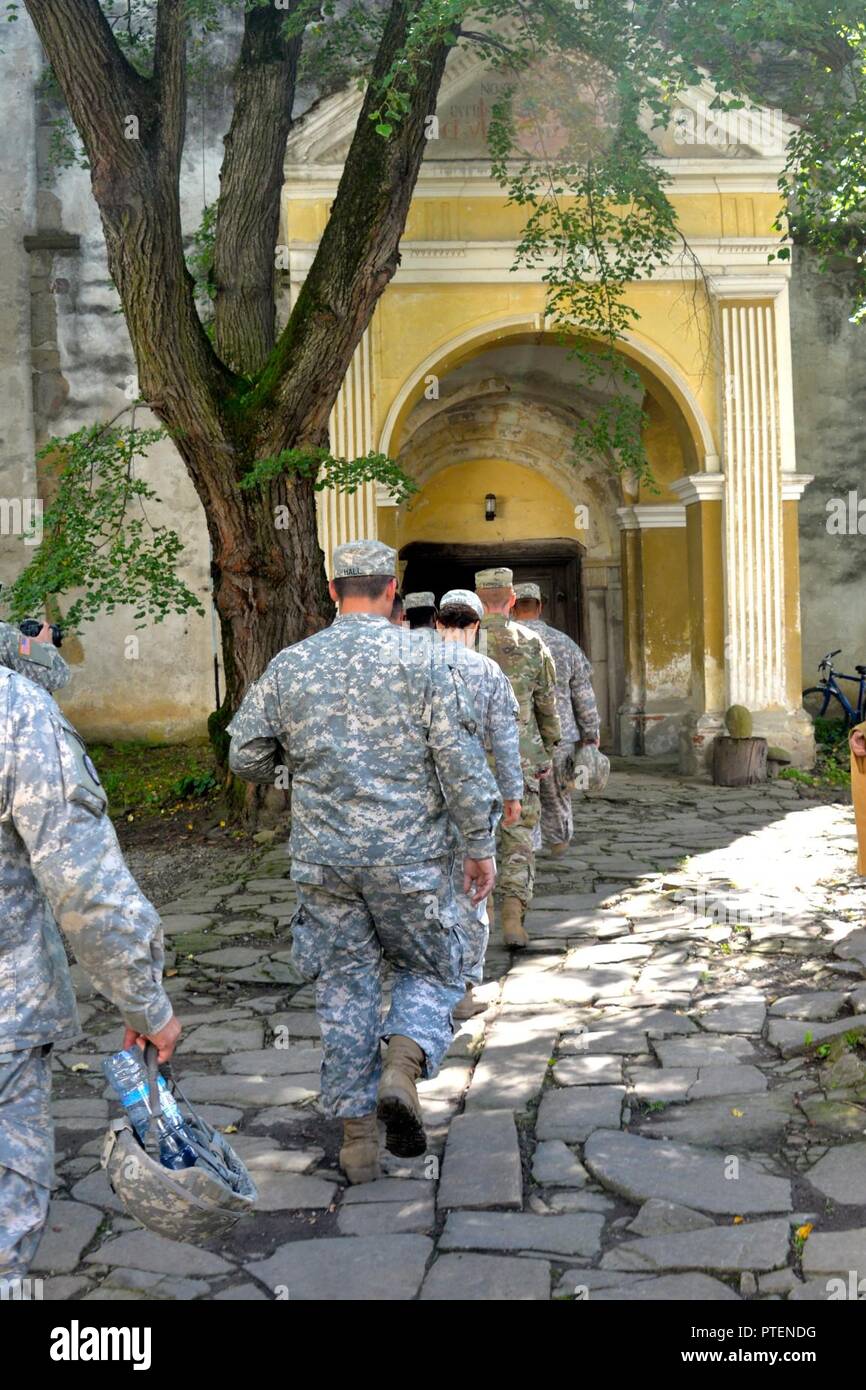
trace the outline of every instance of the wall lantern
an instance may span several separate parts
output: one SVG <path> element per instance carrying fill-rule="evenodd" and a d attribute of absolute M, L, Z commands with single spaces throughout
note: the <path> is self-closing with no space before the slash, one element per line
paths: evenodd
<path fill-rule="evenodd" d="M 485 496 L 485 520 L 489 522 L 496 520 L 496 506 L 497 500 L 494 494 L 490 493 Z"/>

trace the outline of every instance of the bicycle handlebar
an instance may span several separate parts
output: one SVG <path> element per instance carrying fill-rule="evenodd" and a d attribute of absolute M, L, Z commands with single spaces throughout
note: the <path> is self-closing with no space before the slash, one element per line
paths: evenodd
<path fill-rule="evenodd" d="M 819 669 L 823 668 L 829 664 L 836 655 L 840 654 L 842 649 L 837 649 L 828 653 L 825 656 L 819 664 Z"/>

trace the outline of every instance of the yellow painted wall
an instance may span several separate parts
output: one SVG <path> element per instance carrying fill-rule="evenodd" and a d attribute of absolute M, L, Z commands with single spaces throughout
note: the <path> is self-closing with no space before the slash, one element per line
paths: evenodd
<path fill-rule="evenodd" d="M 479 460 L 444 469 L 433 477 L 413 500 L 399 509 L 390 509 L 395 515 L 393 544 L 398 548 L 418 540 L 459 543 L 494 543 L 498 541 L 563 537 L 583 541 L 582 533 L 575 530 L 573 508 L 565 494 L 543 477 L 531 470 L 504 460 Z M 492 522 L 485 521 L 484 506 L 487 492 L 497 496 L 497 519 Z M 379 509 L 379 521 L 388 509 Z"/>
<path fill-rule="evenodd" d="M 644 609 L 645 676 L 647 696 L 659 698 L 685 695 L 691 665 L 688 566 L 686 527 L 666 529 L 649 529 L 641 532 Z"/>

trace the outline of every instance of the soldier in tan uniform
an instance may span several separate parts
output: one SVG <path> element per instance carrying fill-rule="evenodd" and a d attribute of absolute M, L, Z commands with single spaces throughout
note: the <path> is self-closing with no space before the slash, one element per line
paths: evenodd
<path fill-rule="evenodd" d="M 523 949 L 529 944 L 523 918 L 532 898 L 535 868 L 532 835 L 540 817 L 539 781 L 549 774 L 561 733 L 556 697 L 556 678 L 553 658 L 543 641 L 527 628 L 511 620 L 510 613 L 516 598 L 512 570 L 504 566 L 478 572 L 475 577 L 476 590 L 484 608 L 480 638 L 482 652 L 497 663 L 510 681 L 519 704 L 520 747 L 524 789 L 520 819 L 513 825 L 499 824 L 499 848 L 501 917 L 504 943 L 514 949 Z"/>

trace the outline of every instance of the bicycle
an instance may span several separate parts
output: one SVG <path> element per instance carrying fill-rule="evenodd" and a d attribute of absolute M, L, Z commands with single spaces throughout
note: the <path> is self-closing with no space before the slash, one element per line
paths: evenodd
<path fill-rule="evenodd" d="M 812 718 L 825 718 L 832 702 L 836 701 L 841 708 L 838 712 L 835 704 L 829 718 L 842 718 L 850 728 L 866 720 L 866 665 L 855 665 L 856 676 L 834 671 L 832 663 L 833 659 L 843 649 L 837 649 L 825 655 L 819 665 L 819 684 L 803 691 L 803 705 Z M 839 679 L 858 683 L 857 705 L 852 705 L 845 693 L 838 684 Z"/>

